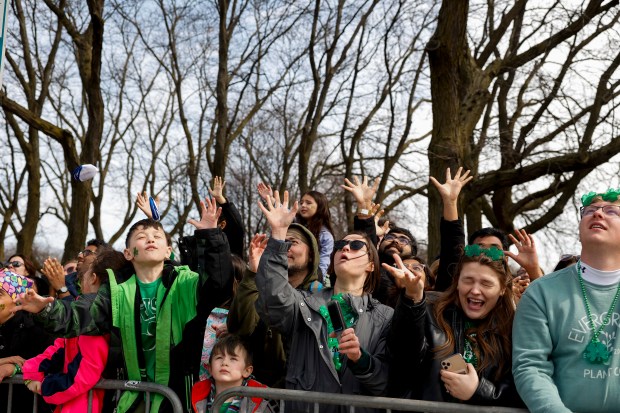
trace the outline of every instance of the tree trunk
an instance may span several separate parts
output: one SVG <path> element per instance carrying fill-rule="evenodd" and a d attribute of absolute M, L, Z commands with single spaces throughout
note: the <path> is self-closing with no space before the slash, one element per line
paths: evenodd
<path fill-rule="evenodd" d="M 431 75 L 432 112 L 434 121 L 431 141 L 428 150 L 430 176 L 444 177 L 447 166 L 455 171 L 462 158 L 462 148 L 466 138 L 460 124 L 460 111 L 463 94 L 463 88 L 460 73 L 464 68 L 463 62 L 467 48 L 466 29 L 468 10 L 468 2 L 464 0 L 443 1 L 439 14 L 436 32 L 427 45 Z M 434 188 L 429 190 L 428 227 L 428 256 L 433 257 L 439 254 L 439 226 L 442 213 L 442 202 L 439 194 Z"/>
<path fill-rule="evenodd" d="M 100 158 L 100 144 L 103 132 L 104 112 L 104 105 L 101 90 L 101 70 L 104 26 L 103 15 L 104 0 L 89 0 L 88 4 L 91 20 L 90 24 L 84 33 L 73 37 L 76 58 L 83 87 L 87 101 L 88 126 L 82 145 L 80 164 L 97 164 Z M 83 249 L 88 232 L 89 216 L 92 197 L 92 181 L 81 182 L 73 180 L 71 185 L 72 189 L 71 207 L 69 214 L 69 235 L 65 243 L 63 261 L 74 257 Z M 70 168 L 76 167 L 68 161 L 67 163 Z"/>

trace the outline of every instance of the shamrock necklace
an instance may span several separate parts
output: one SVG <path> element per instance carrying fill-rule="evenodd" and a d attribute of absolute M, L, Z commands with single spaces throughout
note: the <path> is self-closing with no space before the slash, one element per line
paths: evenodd
<path fill-rule="evenodd" d="M 584 269 L 581 265 L 580 259 L 577 264 L 578 276 L 581 288 L 590 327 L 593 332 L 592 338 L 591 339 L 583 353 L 584 358 L 592 364 L 605 364 L 609 361 L 610 355 L 606 345 L 600 342 L 599 338 L 598 338 L 602 330 L 609 322 L 616 305 L 620 292 L 620 285 L 619 285 L 611 305 L 601 324 L 598 329 L 595 330 L 594 323 L 586 293 L 586 289 L 583 281 L 582 274 Z"/>

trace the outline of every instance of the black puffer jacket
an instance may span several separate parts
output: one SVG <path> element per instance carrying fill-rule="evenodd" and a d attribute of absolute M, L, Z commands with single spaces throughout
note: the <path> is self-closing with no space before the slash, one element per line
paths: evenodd
<path fill-rule="evenodd" d="M 441 358 L 436 358 L 433 349 L 447 341 L 445 333 L 439 326 L 433 314 L 433 306 L 440 294 L 431 292 L 419 303 L 415 303 L 402 294 L 396 307 L 392 321 L 392 327 L 388 337 L 388 346 L 391 358 L 390 367 L 390 395 L 394 397 L 407 397 L 420 400 L 446 402 L 462 402 L 448 394 L 440 378 Z M 479 405 L 496 405 L 516 407 L 524 407 L 523 403 L 517 393 L 509 365 L 506 374 L 499 382 L 494 380 L 498 366 L 495 364 L 479 373 L 479 384 L 472 398 L 465 403 Z M 455 306 L 449 306 L 443 314 L 453 330 L 457 345 L 456 352 L 463 354 L 465 319 L 463 312 Z M 500 355 L 505 362 L 510 363 L 511 354 Z"/>

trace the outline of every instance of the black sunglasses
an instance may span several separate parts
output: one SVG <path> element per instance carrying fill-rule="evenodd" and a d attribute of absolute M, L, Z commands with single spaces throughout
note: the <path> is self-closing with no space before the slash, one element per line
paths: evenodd
<path fill-rule="evenodd" d="M 11 262 L 7 262 L 6 264 L 7 268 L 8 266 L 12 266 L 14 268 L 18 268 L 24 265 L 24 263 L 17 261 L 13 261 Z"/>
<path fill-rule="evenodd" d="M 366 243 L 360 240 L 339 240 L 334 243 L 334 249 L 335 251 L 342 250 L 345 246 L 349 245 L 350 249 L 354 251 L 358 251 L 367 246 Z"/>

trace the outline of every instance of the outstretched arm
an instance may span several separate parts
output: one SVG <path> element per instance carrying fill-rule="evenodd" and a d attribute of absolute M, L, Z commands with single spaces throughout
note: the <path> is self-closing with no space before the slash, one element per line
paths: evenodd
<path fill-rule="evenodd" d="M 245 233 L 243 227 L 242 218 L 234 204 L 230 202 L 224 197 L 223 192 L 226 182 L 220 177 L 216 176 L 214 179 L 213 188 L 209 188 L 209 193 L 222 209 L 222 218 L 220 226 L 227 237 L 230 247 L 231 253 L 235 254 L 240 257 L 243 257 L 244 243 Z"/>
<path fill-rule="evenodd" d="M 146 192 L 137 193 L 136 204 L 141 211 L 148 217 L 146 218 L 154 219 L 153 215 L 153 211 L 151 209 L 150 201 L 148 196 Z M 159 207 L 160 201 L 159 196 L 155 196 L 154 201 L 157 209 Z"/>
<path fill-rule="evenodd" d="M 112 311 L 110 297 L 110 288 L 108 284 L 103 283 L 93 301 L 84 299 L 73 301 L 55 300 L 51 297 L 43 297 L 31 290 L 19 297 L 17 309 L 30 312 L 35 314 L 35 319 L 41 323 L 45 330 L 54 335 L 68 338 L 80 335 L 102 335 L 110 332 L 112 324 Z"/>
<path fill-rule="evenodd" d="M 228 300 L 232 293 L 233 272 L 230 254 L 230 249 L 227 238 L 217 224 L 221 211 L 214 200 L 207 198 L 201 204 L 201 221 L 191 219 L 188 222 L 196 227 L 195 231 L 197 264 L 194 270 L 199 274 L 200 280 L 198 291 L 198 313 L 206 318 L 213 308 Z"/>
<path fill-rule="evenodd" d="M 519 230 L 515 230 L 518 239 L 510 233 L 508 236 L 511 241 L 516 247 L 518 251 L 518 255 L 508 251 L 504 251 L 505 255 L 509 257 L 519 264 L 520 266 L 524 268 L 529 275 L 530 280 L 532 281 L 542 276 L 544 272 L 540 269 L 536 246 L 534 238 L 523 229 Z"/>
<path fill-rule="evenodd" d="M 259 263 L 256 279 L 259 295 L 256 304 L 256 310 L 263 320 L 286 336 L 291 333 L 295 325 L 299 298 L 300 293 L 293 288 L 288 282 L 288 263 L 287 256 L 289 243 L 285 242 L 287 227 L 292 223 L 298 208 L 297 201 L 290 210 L 288 192 L 285 191 L 282 203 L 276 190 L 273 200 L 269 196 L 265 207 L 259 200 L 259 206 L 271 227 L 271 237 L 268 241 Z"/>
<path fill-rule="evenodd" d="M 439 192 L 443 203 L 443 218 L 448 221 L 453 221 L 459 219 L 458 212 L 458 198 L 462 189 L 467 183 L 473 179 L 473 176 L 469 176 L 470 171 L 468 170 L 462 173 L 463 168 L 459 167 L 453 179 L 449 168 L 446 169 L 446 180 L 444 184 L 440 184 L 434 177 L 430 177 L 431 182 Z"/>
<path fill-rule="evenodd" d="M 440 225 L 441 235 L 441 239 L 440 262 L 435 285 L 435 291 L 445 291 L 452 284 L 453 273 L 460 258 L 462 246 L 465 244 L 465 236 L 462 222 L 459 218 L 458 213 L 458 198 L 462 189 L 472 178 L 469 174 L 469 170 L 462 174 L 462 168 L 458 169 L 454 177 L 451 176 L 450 168 L 446 169 L 446 180 L 444 184 L 440 184 L 434 177 L 430 178 L 431 182 L 437 189 L 442 197 L 443 207 L 443 217 Z"/>
<path fill-rule="evenodd" d="M 344 190 L 352 194 L 357 204 L 357 210 L 354 219 L 354 230 L 366 232 L 376 247 L 379 241 L 376 222 L 374 218 L 375 213 L 380 209 L 380 205 L 376 205 L 372 202 L 377 190 L 380 179 L 376 178 L 371 186 L 368 185 L 368 177 L 364 176 L 361 182 L 357 176 L 354 176 L 352 181 L 345 177 L 345 184 L 341 185 Z"/>

